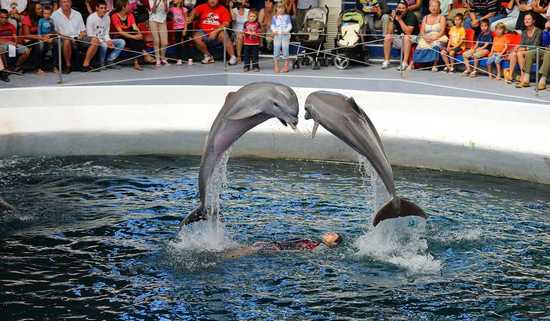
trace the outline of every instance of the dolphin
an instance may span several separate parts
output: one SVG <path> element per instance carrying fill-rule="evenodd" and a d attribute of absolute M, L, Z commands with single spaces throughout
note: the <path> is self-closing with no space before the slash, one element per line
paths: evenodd
<path fill-rule="evenodd" d="M 15 208 L 8 203 L 6 202 L 1 198 L 0 199 L 0 213 L 8 212 L 12 212 L 15 211 Z"/>
<path fill-rule="evenodd" d="M 353 99 L 337 93 L 325 91 L 315 91 L 308 96 L 305 103 L 305 120 L 313 119 L 315 123 L 311 137 L 315 137 L 319 124 L 347 144 L 357 152 L 367 158 L 383 182 L 391 197 L 375 214 L 373 223 L 374 227 L 380 222 L 387 219 L 413 215 L 427 219 L 426 215 L 422 209 L 407 199 L 398 197 L 396 193 L 392 169 L 385 152 L 378 132 L 369 118 Z"/>
<path fill-rule="evenodd" d="M 296 129 L 298 122 L 299 103 L 295 92 L 289 87 L 281 84 L 268 82 L 257 82 L 246 85 L 235 92 L 231 92 L 226 96 L 225 103 L 215 119 L 209 132 L 200 165 L 199 178 L 200 205 L 194 210 L 181 222 L 181 226 L 200 220 L 206 219 L 207 213 L 214 214 L 205 202 L 207 187 L 216 167 L 224 154 L 244 133 L 271 118 L 277 118 L 285 126 L 289 125 L 292 129 Z"/>

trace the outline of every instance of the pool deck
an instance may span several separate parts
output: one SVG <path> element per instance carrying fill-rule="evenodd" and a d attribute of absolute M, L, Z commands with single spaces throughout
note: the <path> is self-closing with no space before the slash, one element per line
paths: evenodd
<path fill-rule="evenodd" d="M 198 64 L 177 66 L 173 65 L 160 67 L 144 66 L 144 71 L 138 72 L 125 65 L 120 70 L 106 70 L 88 73 L 76 72 L 63 76 L 63 84 L 58 84 L 58 74 L 49 73 L 41 75 L 34 74 L 12 75 L 10 83 L 0 83 L 0 89 L 7 88 L 53 86 L 120 85 L 204 85 L 223 86 L 232 85 L 237 86 L 256 81 L 271 81 L 283 83 L 295 87 L 348 89 L 383 92 L 394 92 L 459 97 L 465 97 L 544 104 L 550 104 L 550 91 L 535 92 L 534 86 L 524 89 L 517 89 L 500 81 L 490 80 L 483 75 L 473 79 L 463 77 L 460 73 L 448 74 L 442 72 L 434 73 L 430 71 L 407 71 L 402 74 L 396 70 L 396 66 L 383 71 L 379 65 L 363 66 L 354 66 L 344 71 L 338 70 L 333 66 L 323 67 L 319 70 L 313 70 L 308 65 L 287 74 L 275 74 L 272 70 L 272 63 L 270 59 L 263 59 L 260 63 L 262 71 L 258 73 L 253 72 L 243 73 L 241 65 L 224 67 L 223 63 L 219 62 L 209 65 Z"/>

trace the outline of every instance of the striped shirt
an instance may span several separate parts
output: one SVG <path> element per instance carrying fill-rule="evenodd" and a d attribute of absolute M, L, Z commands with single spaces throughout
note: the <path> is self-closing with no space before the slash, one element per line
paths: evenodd
<path fill-rule="evenodd" d="M 469 5 L 471 10 L 475 12 L 477 14 L 481 16 L 487 15 L 489 13 L 497 13 L 499 10 L 499 2 L 501 1 L 493 0 L 469 0 Z"/>

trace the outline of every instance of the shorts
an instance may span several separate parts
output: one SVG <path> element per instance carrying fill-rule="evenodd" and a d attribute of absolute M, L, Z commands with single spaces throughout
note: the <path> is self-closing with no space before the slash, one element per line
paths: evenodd
<path fill-rule="evenodd" d="M 23 45 L 17 44 L 16 47 L 16 53 L 17 55 L 21 55 L 25 53 L 29 52 L 29 48 Z M 0 44 L 0 54 L 5 54 L 7 55 L 9 51 L 9 45 L 7 44 Z"/>
<path fill-rule="evenodd" d="M 195 37 L 198 36 L 202 38 L 204 42 L 207 46 L 215 46 L 221 44 L 221 43 L 217 38 L 213 39 L 211 39 L 209 38 L 209 34 L 202 30 L 198 30 L 195 34 Z M 221 32 L 223 32 L 222 30 Z"/>
<path fill-rule="evenodd" d="M 473 57 L 479 59 L 484 57 L 487 56 L 487 55 L 489 51 L 485 49 L 483 50 L 477 50 L 469 49 L 464 52 L 463 55 L 465 58 L 469 58 Z"/>
<path fill-rule="evenodd" d="M 446 48 L 444 49 L 447 53 L 448 55 L 453 56 L 457 56 L 462 50 L 463 49 L 459 47 L 457 48 L 452 48 L 447 50 Z"/>
<path fill-rule="evenodd" d="M 417 43 L 418 37 L 419 36 L 413 35 L 408 36 L 406 35 L 397 35 L 397 34 L 393 36 L 393 40 L 392 45 L 394 48 L 401 49 L 403 45 L 403 37 L 410 37 L 412 43 Z"/>
<path fill-rule="evenodd" d="M 494 54 L 490 56 L 489 56 L 487 60 L 487 65 L 493 64 L 501 64 L 499 63 L 503 60 L 503 56 L 502 56 L 498 54 Z"/>

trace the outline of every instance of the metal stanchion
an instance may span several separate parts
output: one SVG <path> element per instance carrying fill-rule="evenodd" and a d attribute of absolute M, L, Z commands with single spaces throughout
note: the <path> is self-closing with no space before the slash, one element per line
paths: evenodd
<path fill-rule="evenodd" d="M 227 71 L 227 47 L 226 49 L 227 35 L 228 37 L 225 26 L 223 29 L 223 52 L 224 50 L 223 54 L 224 66 L 224 71 Z"/>
<path fill-rule="evenodd" d="M 62 71 L 62 52 L 63 50 L 62 45 L 61 36 L 58 35 L 57 38 L 57 43 L 58 49 L 57 47 L 58 61 L 58 82 L 59 84 L 63 83 Z"/>
<path fill-rule="evenodd" d="M 403 66 L 404 52 L 404 48 L 403 50 L 404 44 L 404 36 L 402 33 L 401 38 L 400 55 L 400 62 L 399 66 L 400 74 L 401 78 L 404 78 L 404 72 L 402 66 Z"/>
<path fill-rule="evenodd" d="M 535 88 L 536 96 L 540 95 L 539 94 L 538 86 L 539 80 L 539 71 L 540 67 L 539 65 L 540 61 L 539 54 L 539 48 L 537 45 L 536 50 L 536 81 Z"/>

